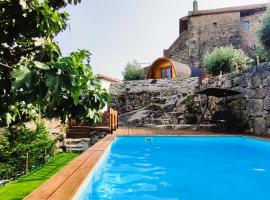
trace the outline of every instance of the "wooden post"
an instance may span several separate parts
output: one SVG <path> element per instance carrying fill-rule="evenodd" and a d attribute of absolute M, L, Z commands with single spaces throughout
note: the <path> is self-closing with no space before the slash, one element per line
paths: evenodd
<path fill-rule="evenodd" d="M 119 117 L 118 112 L 116 112 L 117 118 L 117 127 L 116 127 L 118 130 L 119 126 Z"/>
<path fill-rule="evenodd" d="M 115 110 L 113 113 L 113 121 L 114 119 L 113 123 L 114 121 L 113 126 L 113 130 L 115 130 L 115 126 L 116 122 L 115 117 Z"/>
<path fill-rule="evenodd" d="M 110 132 L 112 133 L 113 132 L 112 129 L 112 121 L 113 123 L 112 118 L 112 114 L 110 112 L 109 116 L 110 124 Z"/>
<path fill-rule="evenodd" d="M 27 151 L 26 156 L 25 169 L 25 174 L 27 174 L 29 170 L 29 154 Z"/>
<path fill-rule="evenodd" d="M 259 56 L 256 56 L 257 65 L 261 64 L 260 63 L 260 60 Z"/>
<path fill-rule="evenodd" d="M 113 119 L 112 124 L 112 129 L 114 132 L 115 128 L 114 130 L 115 123 L 114 113 L 114 111 L 112 114 L 112 121 Z"/>

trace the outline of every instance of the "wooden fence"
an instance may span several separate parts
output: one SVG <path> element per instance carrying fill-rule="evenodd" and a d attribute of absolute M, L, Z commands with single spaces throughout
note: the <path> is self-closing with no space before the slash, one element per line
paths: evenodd
<path fill-rule="evenodd" d="M 118 112 L 114 110 L 111 108 L 109 108 L 107 112 L 106 110 L 102 115 L 102 121 L 100 124 L 93 126 L 75 126 L 73 125 L 69 126 L 69 128 L 67 132 L 67 138 L 87 138 L 91 137 L 91 132 L 95 131 L 104 132 L 112 134 L 113 132 L 114 131 L 118 129 L 119 119 Z"/>

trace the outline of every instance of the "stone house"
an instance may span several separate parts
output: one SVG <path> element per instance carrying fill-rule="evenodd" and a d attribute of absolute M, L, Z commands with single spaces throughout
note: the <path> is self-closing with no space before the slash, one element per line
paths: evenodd
<path fill-rule="evenodd" d="M 244 6 L 232 7 L 208 10 L 198 10 L 198 2 L 195 0 L 193 3 L 193 10 L 186 16 L 180 19 L 179 24 L 179 36 L 175 41 L 168 49 L 164 50 L 164 57 L 168 58 L 177 62 L 197 67 L 202 67 L 203 56 L 207 53 L 213 51 L 215 47 L 229 46 L 231 45 L 237 49 L 241 48 L 249 55 L 253 54 L 257 42 L 256 31 L 261 22 L 264 15 L 267 9 L 267 4 L 259 4 Z"/>

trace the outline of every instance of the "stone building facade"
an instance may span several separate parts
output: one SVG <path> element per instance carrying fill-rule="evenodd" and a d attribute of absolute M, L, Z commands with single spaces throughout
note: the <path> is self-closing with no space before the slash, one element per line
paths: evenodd
<path fill-rule="evenodd" d="M 187 64 L 191 66 L 202 67 L 203 56 L 207 53 L 213 51 L 215 47 L 230 46 L 243 49 L 248 55 L 252 55 L 257 41 L 256 31 L 260 24 L 267 8 L 267 4 L 260 4 L 245 6 L 208 10 L 198 10 L 198 5 L 196 0 L 195 0 L 193 11 L 189 13 L 189 15 L 180 19 L 179 26 L 179 36 L 173 44 L 168 49 L 164 50 L 164 56 L 178 62 Z"/>

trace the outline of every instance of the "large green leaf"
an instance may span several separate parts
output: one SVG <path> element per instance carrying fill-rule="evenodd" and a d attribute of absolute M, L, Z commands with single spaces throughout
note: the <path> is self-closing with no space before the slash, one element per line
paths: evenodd
<path fill-rule="evenodd" d="M 73 88 L 72 91 L 72 95 L 75 105 L 78 105 L 80 96 L 82 95 L 80 89 L 78 88 Z"/>
<path fill-rule="evenodd" d="M 51 68 L 47 65 L 43 63 L 36 61 L 34 61 L 35 67 L 40 68 L 38 69 L 48 70 Z"/>
<path fill-rule="evenodd" d="M 61 82 L 62 84 L 61 77 L 59 75 L 55 74 L 54 74 L 50 72 L 46 74 L 46 82 L 45 80 L 46 85 L 51 93 L 51 95 L 55 97 L 59 97 L 61 94 L 61 86 L 62 88 Z"/>
<path fill-rule="evenodd" d="M 11 77 L 15 79 L 16 81 L 20 81 L 24 79 L 26 76 L 26 75 L 30 73 L 29 67 L 28 69 L 26 66 L 20 65 L 18 68 L 13 70 L 11 74 Z"/>

